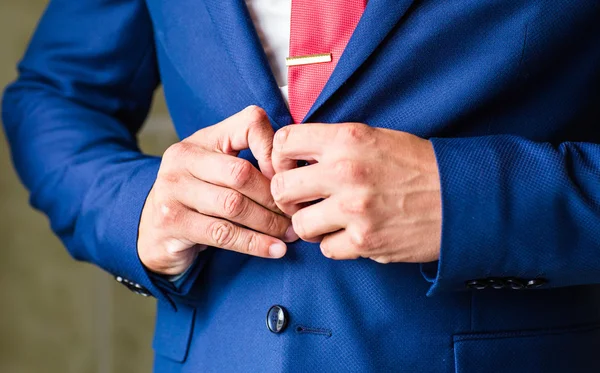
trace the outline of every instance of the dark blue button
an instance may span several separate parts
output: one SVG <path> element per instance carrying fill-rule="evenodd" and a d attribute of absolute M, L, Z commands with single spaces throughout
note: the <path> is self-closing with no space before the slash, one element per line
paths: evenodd
<path fill-rule="evenodd" d="M 287 325 L 288 321 L 288 317 L 287 312 L 284 307 L 277 305 L 273 305 L 269 310 L 267 314 L 266 323 L 267 327 L 271 332 L 275 333 L 279 333 L 284 330 Z"/>
<path fill-rule="evenodd" d="M 484 279 L 477 279 L 473 280 L 470 280 L 466 282 L 466 286 L 470 289 L 481 290 L 486 289 L 489 285 L 489 283 Z"/>
<path fill-rule="evenodd" d="M 525 288 L 525 284 L 523 280 L 518 278 L 513 277 L 504 278 L 507 285 L 511 289 L 516 290 L 520 290 L 524 288 Z"/>
<path fill-rule="evenodd" d="M 499 289 L 504 289 L 506 285 L 505 281 L 501 278 L 488 278 L 487 281 L 489 285 L 490 286 L 494 289 L 501 290 Z"/>
<path fill-rule="evenodd" d="M 152 295 L 149 290 L 139 284 L 133 282 L 120 276 L 115 276 L 116 281 L 120 283 L 126 287 L 131 291 L 142 296 L 147 297 Z"/>
<path fill-rule="evenodd" d="M 539 288 L 547 284 L 548 280 L 547 280 L 544 278 L 534 278 L 536 279 L 532 279 L 527 282 L 526 287 L 528 289 L 532 289 Z"/>

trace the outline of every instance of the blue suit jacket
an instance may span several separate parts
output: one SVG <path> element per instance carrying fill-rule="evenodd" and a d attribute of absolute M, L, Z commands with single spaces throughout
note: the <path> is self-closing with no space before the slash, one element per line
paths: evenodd
<path fill-rule="evenodd" d="M 135 136 L 145 118 L 155 87 L 162 82 L 175 127 L 182 138 L 221 120 L 253 103 L 266 109 L 275 129 L 292 123 L 242 0 L 51 0 L 22 62 L 18 80 L 5 91 L 2 116 L 18 172 L 31 193 L 31 203 L 49 216 L 52 227 L 75 258 L 88 261 L 145 289 L 159 299 L 155 343 L 157 372 L 244 371 L 557 372 L 600 372 L 600 23 L 599 0 L 370 0 L 361 20 L 329 82 L 306 117 L 305 122 L 362 122 L 412 133 L 433 141 L 442 181 L 443 227 L 440 262 L 427 264 L 378 264 L 368 260 L 334 261 L 323 258 L 317 245 L 303 242 L 292 244 L 284 260 L 267 260 L 214 249 L 204 252 L 179 288 L 149 276 L 136 254 L 136 230 L 144 200 L 154 181 L 161 159 L 141 154 Z M 280 304 L 289 311 L 289 325 L 281 334 L 272 334 L 265 326 L 265 314 L 272 304 Z"/>

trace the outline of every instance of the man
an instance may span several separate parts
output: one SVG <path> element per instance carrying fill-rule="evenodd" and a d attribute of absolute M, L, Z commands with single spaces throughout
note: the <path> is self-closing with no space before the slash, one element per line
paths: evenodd
<path fill-rule="evenodd" d="M 133 291 L 159 299 L 154 343 L 156 372 L 242 371 L 561 372 L 600 371 L 600 5 L 596 0 L 515 1 L 501 0 L 421 1 L 399 0 L 341 1 L 294 0 L 290 2 L 198 0 L 52 0 L 20 66 L 20 76 L 4 95 L 3 117 L 18 172 L 31 192 L 32 205 L 49 215 L 52 227 L 74 257 L 100 265 Z M 140 153 L 135 140 L 159 81 L 163 84 L 174 124 L 182 140 L 158 159 Z"/>

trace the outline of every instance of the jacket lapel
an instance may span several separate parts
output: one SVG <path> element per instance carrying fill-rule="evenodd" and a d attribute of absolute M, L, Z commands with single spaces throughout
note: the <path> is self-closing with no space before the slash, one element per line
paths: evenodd
<path fill-rule="evenodd" d="M 235 65 L 242 79 L 256 98 L 256 104 L 266 110 L 275 127 L 279 128 L 292 122 L 292 118 L 280 92 L 257 34 L 254 27 L 244 0 L 204 0 L 206 7 L 221 40 L 230 58 Z"/>
<path fill-rule="evenodd" d="M 369 0 L 361 18 L 337 65 L 321 93 L 305 117 L 303 121 L 308 121 L 317 109 L 321 107 L 365 61 L 375 50 L 385 37 L 399 21 L 415 0 Z"/>
<path fill-rule="evenodd" d="M 256 98 L 257 104 L 265 109 L 277 128 L 292 123 L 291 115 L 282 97 L 251 19 L 244 0 L 204 0 L 210 16 L 229 57 L 235 65 L 242 79 Z M 415 0 L 369 0 L 365 11 L 336 67 L 323 90 L 305 117 L 304 121 L 309 120 L 316 110 L 320 108 L 365 61 L 376 49 L 386 36 L 398 22 Z"/>

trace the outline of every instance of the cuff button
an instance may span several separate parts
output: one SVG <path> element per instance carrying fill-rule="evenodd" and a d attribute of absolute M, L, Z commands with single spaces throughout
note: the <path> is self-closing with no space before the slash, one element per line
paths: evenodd
<path fill-rule="evenodd" d="M 536 279 L 532 279 L 527 282 L 526 287 L 528 289 L 534 289 L 539 288 L 547 284 L 548 282 L 549 281 L 543 278 L 534 278 Z"/>
<path fill-rule="evenodd" d="M 513 277 L 509 277 L 504 280 L 508 287 L 513 290 L 519 290 L 524 289 L 526 285 L 523 280 Z"/>
<path fill-rule="evenodd" d="M 494 289 L 499 290 L 503 289 L 506 287 L 506 283 L 503 279 L 499 278 L 488 278 L 487 281 L 489 285 L 490 286 Z"/>
<path fill-rule="evenodd" d="M 466 284 L 467 288 L 477 290 L 482 290 L 487 288 L 489 284 L 486 280 L 483 280 L 477 279 L 475 280 L 470 280 L 466 282 Z"/>

